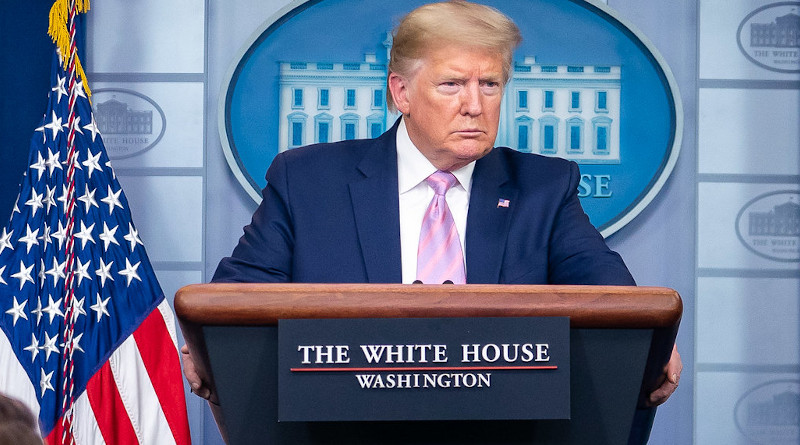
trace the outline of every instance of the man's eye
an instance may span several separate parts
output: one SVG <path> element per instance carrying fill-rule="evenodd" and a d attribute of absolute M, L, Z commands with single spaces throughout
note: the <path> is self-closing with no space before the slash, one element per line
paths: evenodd
<path fill-rule="evenodd" d="M 496 95 L 502 93 L 502 87 L 499 82 L 489 81 L 491 82 L 486 82 L 481 85 L 481 90 L 484 94 L 491 95 Z"/>
<path fill-rule="evenodd" d="M 439 85 L 438 89 L 443 92 L 449 93 L 453 93 L 458 91 L 459 87 L 459 83 L 452 81 L 448 82 L 443 82 Z"/>

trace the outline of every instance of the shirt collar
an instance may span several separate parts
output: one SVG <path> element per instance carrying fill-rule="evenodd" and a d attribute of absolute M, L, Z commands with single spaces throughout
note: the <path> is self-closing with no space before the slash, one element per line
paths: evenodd
<path fill-rule="evenodd" d="M 408 134 L 404 120 L 401 119 L 396 135 L 396 139 L 398 170 L 398 189 L 400 194 L 407 192 L 417 186 L 437 170 L 412 142 Z M 472 174 L 475 167 L 475 160 L 465 166 L 452 172 L 458 181 L 458 185 L 468 192 L 471 190 Z"/>

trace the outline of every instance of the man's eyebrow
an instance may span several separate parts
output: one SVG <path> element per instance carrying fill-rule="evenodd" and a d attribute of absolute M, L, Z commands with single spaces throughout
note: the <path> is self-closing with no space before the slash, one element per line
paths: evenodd
<path fill-rule="evenodd" d="M 453 75 L 450 74 L 446 75 L 442 75 L 432 81 L 436 84 L 449 83 L 455 83 L 462 84 L 466 82 L 466 76 Z"/>
<path fill-rule="evenodd" d="M 439 78 L 442 79 L 465 79 L 469 77 L 468 75 L 457 71 L 450 71 L 440 74 Z"/>

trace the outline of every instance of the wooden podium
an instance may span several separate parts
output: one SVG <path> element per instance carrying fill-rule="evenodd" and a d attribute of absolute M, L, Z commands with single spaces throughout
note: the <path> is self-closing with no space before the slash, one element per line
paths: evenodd
<path fill-rule="evenodd" d="M 224 439 L 230 444 L 383 444 L 489 443 L 626 444 L 636 406 L 642 404 L 646 394 L 659 385 L 676 336 L 682 312 L 681 297 L 672 289 L 652 287 L 483 285 L 277 284 L 207 284 L 186 286 L 176 293 L 175 307 L 183 333 L 201 376 L 212 387 L 211 407 Z M 363 422 L 278 422 L 277 320 L 282 319 L 371 318 L 531 317 L 538 316 L 570 316 L 570 386 L 571 420 Z"/>

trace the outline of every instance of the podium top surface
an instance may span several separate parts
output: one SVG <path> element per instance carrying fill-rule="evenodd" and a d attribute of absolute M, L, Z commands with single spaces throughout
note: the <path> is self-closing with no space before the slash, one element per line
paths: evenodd
<path fill-rule="evenodd" d="M 275 325 L 278 319 L 317 318 L 404 318 L 570 316 L 572 328 L 669 328 L 678 326 L 682 312 L 682 300 L 675 290 L 659 287 L 514 285 L 413 285 L 391 284 L 281 284 L 251 283 L 243 284 L 214 283 L 191 285 L 181 288 L 175 298 L 176 313 L 183 322 L 201 325 Z"/>

